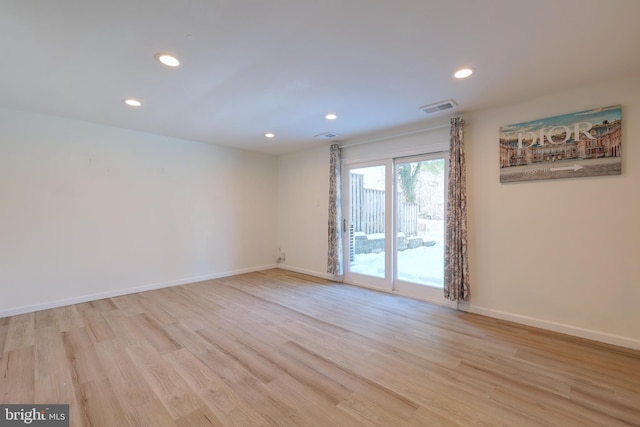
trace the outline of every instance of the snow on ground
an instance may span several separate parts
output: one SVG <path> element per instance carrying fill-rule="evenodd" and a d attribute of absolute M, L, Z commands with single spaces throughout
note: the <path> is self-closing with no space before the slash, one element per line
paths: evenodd
<path fill-rule="evenodd" d="M 397 258 L 398 272 L 397 276 L 399 280 L 443 288 L 444 264 L 444 220 L 430 220 L 420 219 L 421 229 L 418 234 L 425 241 L 436 241 L 435 246 L 423 246 L 398 252 Z M 351 272 L 384 278 L 385 252 L 354 255 L 354 260 L 349 267 Z M 384 238 L 384 233 L 377 235 L 369 235 L 370 238 Z"/>
<path fill-rule="evenodd" d="M 397 279 L 410 282 L 434 286 L 443 287 L 443 282 L 444 262 L 443 245 L 439 243 L 430 247 L 423 246 L 398 252 L 397 258 L 398 270 Z M 352 263 L 350 263 L 350 270 L 355 273 L 379 277 L 384 277 L 384 272 L 385 252 L 380 253 L 356 254 Z"/>

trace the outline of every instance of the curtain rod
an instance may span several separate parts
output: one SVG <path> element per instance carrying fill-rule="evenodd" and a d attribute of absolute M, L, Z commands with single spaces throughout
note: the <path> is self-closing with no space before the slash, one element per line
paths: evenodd
<path fill-rule="evenodd" d="M 350 147 L 372 143 L 387 140 L 393 138 L 401 137 L 415 134 L 430 131 L 439 129 L 447 127 L 450 127 L 450 124 L 442 124 L 444 125 L 439 125 L 406 132 L 398 134 L 390 135 L 353 143 L 345 144 L 344 145 L 340 144 L 340 148 L 345 148 Z"/>

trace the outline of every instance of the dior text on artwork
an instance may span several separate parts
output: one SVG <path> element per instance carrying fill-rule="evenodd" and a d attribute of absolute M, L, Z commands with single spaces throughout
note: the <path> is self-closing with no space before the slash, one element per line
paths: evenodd
<path fill-rule="evenodd" d="M 620 105 L 573 113 L 500 127 L 500 182 L 508 182 L 621 174 L 622 121 Z"/>

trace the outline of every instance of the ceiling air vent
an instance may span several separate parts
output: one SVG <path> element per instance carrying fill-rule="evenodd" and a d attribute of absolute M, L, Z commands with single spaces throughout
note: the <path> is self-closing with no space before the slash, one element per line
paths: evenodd
<path fill-rule="evenodd" d="M 339 135 L 338 134 L 331 132 L 323 132 L 325 133 L 318 134 L 314 136 L 315 138 L 324 139 L 328 139 L 330 140 L 335 138 Z"/>
<path fill-rule="evenodd" d="M 425 114 L 430 114 L 446 110 L 455 108 L 457 105 L 455 101 L 451 99 L 443 101 L 419 107 Z"/>

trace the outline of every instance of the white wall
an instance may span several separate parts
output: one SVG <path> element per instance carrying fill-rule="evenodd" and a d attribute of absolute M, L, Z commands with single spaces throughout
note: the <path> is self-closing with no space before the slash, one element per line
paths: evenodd
<path fill-rule="evenodd" d="M 468 177 L 470 268 L 472 284 L 472 299 L 463 309 L 623 345 L 640 348 L 640 187 L 640 78 L 609 82 L 541 97 L 523 103 L 466 115 L 465 135 Z M 499 184 L 498 143 L 499 126 L 616 104 L 622 104 L 623 136 L 623 175 L 503 184 Z"/>
<path fill-rule="evenodd" d="M 278 170 L 279 205 L 278 214 L 278 245 L 286 255 L 286 261 L 279 267 L 322 277 L 334 278 L 327 274 L 327 256 L 328 246 L 327 241 L 329 182 L 329 142 L 327 145 L 287 155 L 280 156 Z M 351 146 L 342 149 L 343 163 L 387 158 L 391 151 L 405 155 L 420 153 L 425 146 L 424 135 L 414 133 L 415 129 L 406 135 L 393 139 L 393 146 L 384 138 L 380 141 L 365 144 L 355 143 Z M 438 151 L 446 150 L 448 146 L 448 128 L 444 129 L 439 122 L 432 131 L 428 132 L 431 143 L 427 144 L 429 150 Z"/>
<path fill-rule="evenodd" d="M 185 141 L 87 123 L 5 109 L 0 110 L 0 316 L 104 296 L 209 278 L 271 265 L 280 246 L 286 254 L 285 268 L 326 277 L 328 178 L 328 145 L 276 158 L 212 145 Z M 465 139 L 467 152 L 472 299 L 463 309 L 640 349 L 640 199 L 637 192 L 640 187 L 640 79 L 634 78 L 560 92 L 501 108 L 466 113 Z M 499 126 L 613 104 L 623 104 L 623 174 L 619 176 L 499 184 L 498 138 Z M 383 151 L 400 140 L 413 141 L 418 135 L 388 141 Z M 362 148 L 353 147 L 350 154 L 357 158 Z"/>
<path fill-rule="evenodd" d="M 540 97 L 520 104 L 463 114 L 467 124 L 465 128 L 469 202 L 469 242 L 472 295 L 470 303 L 460 305 L 462 309 L 634 348 L 640 348 L 640 201 L 638 194 L 640 186 L 640 80 L 614 81 Z M 623 125 L 623 175 L 617 176 L 499 184 L 499 126 L 622 103 Z M 287 250 L 287 268 L 305 270 L 323 275 L 326 270 L 326 243 L 328 160 L 328 147 L 280 157 L 279 241 Z M 345 149 L 347 156 L 355 159 L 367 157 L 367 152 L 382 153 L 400 147 L 403 152 L 419 135 L 401 137 L 382 143 Z M 424 133 L 426 149 L 439 142 L 439 132 Z"/>
<path fill-rule="evenodd" d="M 275 263 L 277 208 L 277 161 L 275 157 L 246 152 L 209 144 L 174 139 L 83 122 L 0 108 L 0 317 L 17 313 L 143 289 L 190 282 L 263 267 Z"/>
<path fill-rule="evenodd" d="M 383 160 L 391 158 L 404 157 L 420 154 L 442 152 L 448 151 L 449 145 L 450 119 L 446 118 L 420 126 L 414 126 L 408 129 L 398 130 L 397 136 L 388 136 L 372 142 L 368 139 L 343 144 L 341 151 L 341 156 L 343 164 L 376 160 Z"/>
<path fill-rule="evenodd" d="M 329 177 L 329 145 L 279 157 L 278 169 L 278 188 L 279 192 L 278 213 L 278 247 L 287 255 L 280 267 L 327 278 L 327 267 L 328 237 L 327 233 L 328 221 Z"/>

